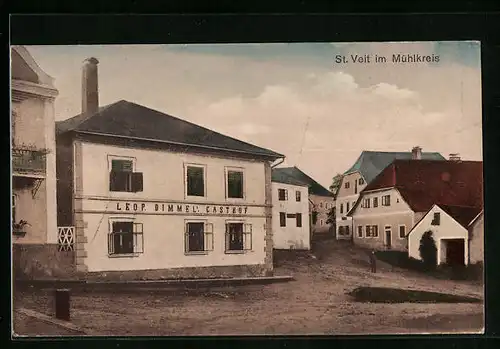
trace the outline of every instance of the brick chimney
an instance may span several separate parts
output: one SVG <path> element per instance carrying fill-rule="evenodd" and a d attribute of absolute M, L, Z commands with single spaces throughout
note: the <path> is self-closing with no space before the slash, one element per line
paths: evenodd
<path fill-rule="evenodd" d="M 97 112 L 99 107 L 98 82 L 98 64 L 99 62 L 96 58 L 92 57 L 84 60 L 82 70 L 82 113 L 88 113 L 92 114 Z"/>
<path fill-rule="evenodd" d="M 412 148 L 412 160 L 421 160 L 422 152 L 422 148 L 418 146 L 416 146 Z"/>
<path fill-rule="evenodd" d="M 449 160 L 452 161 L 460 161 L 461 159 L 461 158 L 458 153 L 450 153 L 449 156 Z"/>

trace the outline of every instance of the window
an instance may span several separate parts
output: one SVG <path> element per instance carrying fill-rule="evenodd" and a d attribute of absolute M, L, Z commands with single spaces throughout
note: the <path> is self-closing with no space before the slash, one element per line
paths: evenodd
<path fill-rule="evenodd" d="M 361 238 L 363 237 L 363 226 L 358 226 L 358 237 Z"/>
<path fill-rule="evenodd" d="M 185 228 L 185 252 L 188 253 L 205 252 L 213 250 L 213 226 L 211 223 L 199 222 L 187 222 Z"/>
<path fill-rule="evenodd" d="M 347 190 L 350 186 L 350 183 L 348 182 L 345 183 L 345 187 Z"/>
<path fill-rule="evenodd" d="M 370 208 L 370 198 L 367 198 L 363 200 L 363 207 L 366 208 Z"/>
<path fill-rule="evenodd" d="M 378 226 L 376 225 L 368 225 L 365 227 L 366 231 L 366 237 L 370 237 L 374 238 L 378 237 Z"/>
<path fill-rule="evenodd" d="M 320 220 L 320 226 L 323 226 L 323 220 Z"/>
<path fill-rule="evenodd" d="M 374 197 L 373 200 L 373 206 L 374 208 L 378 207 L 378 197 Z"/>
<path fill-rule="evenodd" d="M 345 226 L 345 233 L 347 236 L 350 235 L 350 230 L 349 226 Z"/>
<path fill-rule="evenodd" d="M 296 201 L 299 202 L 301 201 L 301 193 L 300 191 L 296 191 Z"/>
<path fill-rule="evenodd" d="M 279 201 L 287 201 L 288 199 L 288 193 L 287 189 L 278 189 L 278 197 Z"/>
<path fill-rule="evenodd" d="M 339 226 L 338 233 L 339 235 L 343 236 L 345 234 L 344 231 L 344 226 Z"/>
<path fill-rule="evenodd" d="M 109 255 L 134 254 L 143 252 L 143 227 L 142 223 L 135 223 L 132 221 L 115 221 L 111 223 L 111 231 L 108 237 L 108 251 Z"/>
<path fill-rule="evenodd" d="M 325 208 L 328 209 L 328 203 L 325 203 Z"/>
<path fill-rule="evenodd" d="M 350 204 L 348 201 L 346 204 L 346 213 L 348 213 L 350 209 Z"/>
<path fill-rule="evenodd" d="M 440 225 L 440 212 L 435 212 L 433 218 L 432 223 L 431 221 L 431 225 Z"/>
<path fill-rule="evenodd" d="M 405 238 L 406 236 L 406 226 L 404 225 L 400 225 L 399 228 L 399 237 L 401 238 Z"/>
<path fill-rule="evenodd" d="M 340 207 L 340 213 L 343 214 L 343 205 L 341 202 Z"/>
<path fill-rule="evenodd" d="M 363 185 L 364 183 L 364 179 L 363 178 L 359 178 L 358 183 L 360 184 L 358 185 Z"/>
<path fill-rule="evenodd" d="M 385 195 L 383 196 L 382 197 L 382 206 L 390 206 L 390 195 Z"/>
<path fill-rule="evenodd" d="M 226 252 L 235 252 L 251 250 L 252 248 L 252 224 L 236 223 L 226 223 Z"/>
<path fill-rule="evenodd" d="M 298 227 L 302 227 L 302 217 L 301 213 L 297 213 L 296 216 L 296 226 Z"/>
<path fill-rule="evenodd" d="M 323 202 L 320 202 L 320 208 L 323 208 Z"/>
<path fill-rule="evenodd" d="M 205 171 L 204 167 L 200 166 L 188 165 L 186 168 L 186 187 L 187 185 L 186 192 L 187 196 L 192 196 L 205 197 Z"/>
<path fill-rule="evenodd" d="M 244 180 L 243 175 L 243 171 L 239 170 L 227 170 L 227 198 L 244 198 L 243 181 Z"/>
<path fill-rule="evenodd" d="M 280 227 L 286 227 L 286 213 L 282 212 L 280 212 Z"/>
<path fill-rule="evenodd" d="M 143 189 L 143 174 L 138 172 L 133 172 L 133 161 L 131 160 L 111 159 L 110 184 L 110 191 L 119 192 L 141 192 Z"/>

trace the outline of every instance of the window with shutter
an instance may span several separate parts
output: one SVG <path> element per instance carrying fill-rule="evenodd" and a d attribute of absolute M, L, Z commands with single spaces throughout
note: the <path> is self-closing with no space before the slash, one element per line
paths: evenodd
<path fill-rule="evenodd" d="M 372 228 L 372 237 L 377 238 L 378 236 L 378 227 L 377 225 L 373 225 Z"/>
<path fill-rule="evenodd" d="M 378 197 L 374 197 L 373 200 L 373 206 L 374 208 L 378 207 Z"/>
<path fill-rule="evenodd" d="M 244 251 L 244 223 L 226 223 L 226 252 L 237 251 Z"/>
<path fill-rule="evenodd" d="M 301 193 L 300 191 L 296 191 L 296 202 L 300 202 L 301 200 Z"/>
<path fill-rule="evenodd" d="M 186 252 L 201 252 L 205 251 L 205 241 L 204 222 L 187 222 L 186 225 Z"/>
<path fill-rule="evenodd" d="M 296 216 L 296 226 L 298 227 L 302 227 L 302 215 L 301 213 L 297 213 Z"/>
<path fill-rule="evenodd" d="M 358 237 L 361 238 L 363 237 L 363 226 L 358 226 Z"/>
<path fill-rule="evenodd" d="M 132 192 L 142 192 L 143 190 L 143 173 L 139 172 L 133 172 L 135 173 L 131 173 L 132 178 L 131 189 Z"/>
<path fill-rule="evenodd" d="M 113 159 L 111 160 L 110 183 L 110 191 L 129 192 L 134 192 L 133 175 L 133 160 Z M 142 177 L 140 186 L 142 186 Z"/>
<path fill-rule="evenodd" d="M 288 191 L 285 189 L 278 189 L 278 197 L 279 201 L 284 201 L 288 200 Z"/>
<path fill-rule="evenodd" d="M 244 224 L 243 237 L 244 242 L 243 246 L 243 249 L 247 251 L 252 250 L 252 225 L 250 224 Z"/>
<path fill-rule="evenodd" d="M 213 247 L 214 243 L 213 241 L 214 237 L 213 236 L 213 224 L 211 223 L 206 223 L 205 226 L 205 251 L 213 251 Z"/>
<path fill-rule="evenodd" d="M 286 227 L 286 213 L 284 212 L 280 212 L 280 227 Z"/>

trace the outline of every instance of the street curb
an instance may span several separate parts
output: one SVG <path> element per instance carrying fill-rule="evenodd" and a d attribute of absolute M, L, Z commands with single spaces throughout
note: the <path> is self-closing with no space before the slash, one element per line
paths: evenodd
<path fill-rule="evenodd" d="M 237 286 L 250 285 L 264 285 L 268 284 L 289 282 L 295 279 L 291 276 L 275 276 L 271 277 L 232 278 L 202 279 L 178 279 L 156 280 L 128 280 L 114 281 L 80 280 L 16 280 L 15 284 L 22 287 L 61 288 L 81 287 L 88 288 L 103 288 L 115 286 L 135 288 L 133 287 L 143 287 L 163 289 L 170 288 L 181 288 L 188 289 L 192 288 L 211 287 Z"/>
<path fill-rule="evenodd" d="M 22 314 L 50 324 L 58 326 L 71 331 L 78 332 L 74 335 L 87 335 L 86 331 L 72 323 L 53 318 L 45 314 L 32 310 L 24 308 L 19 308 L 14 310 L 14 311 Z M 23 337 L 23 335 L 16 334 L 16 336 Z"/>

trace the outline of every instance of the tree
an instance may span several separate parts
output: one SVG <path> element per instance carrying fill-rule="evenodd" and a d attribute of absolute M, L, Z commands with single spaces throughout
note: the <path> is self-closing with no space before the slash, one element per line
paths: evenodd
<path fill-rule="evenodd" d="M 342 179 L 343 176 L 341 174 L 337 173 L 332 179 L 332 183 L 329 188 L 331 192 L 335 195 L 337 194 L 338 190 L 340 187 Z"/>
<path fill-rule="evenodd" d="M 419 252 L 425 268 L 429 270 L 434 269 L 437 265 L 437 249 L 435 241 L 433 237 L 433 232 L 429 230 L 424 233 L 420 241 Z"/>

